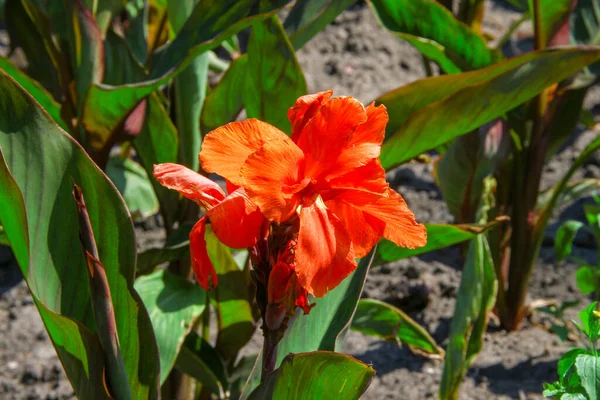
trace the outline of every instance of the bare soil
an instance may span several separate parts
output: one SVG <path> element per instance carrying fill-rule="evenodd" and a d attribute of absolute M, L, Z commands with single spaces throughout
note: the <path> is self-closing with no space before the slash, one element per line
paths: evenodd
<path fill-rule="evenodd" d="M 358 4 L 342 14 L 327 28 L 298 52 L 298 58 L 304 70 L 311 92 L 333 88 L 336 95 L 352 95 L 365 103 L 390 90 L 425 76 L 421 57 L 412 47 L 380 28 L 366 4 Z M 72 399 L 74 395 L 16 266 L 8 251 L 0 248 L 0 383 L 0 399 Z M 505 333 L 492 319 L 485 338 L 484 349 L 467 375 L 461 388 L 460 399 L 540 399 L 543 382 L 556 380 L 556 361 L 576 343 L 560 341 L 556 335 L 539 326 L 549 319 L 537 312 L 519 332 Z M 446 344 L 462 267 L 460 248 L 454 247 L 375 268 L 370 272 L 363 296 L 384 300 L 403 309 L 424 326 L 442 346 Z M 376 377 L 364 396 L 365 399 L 432 399 L 437 397 L 443 365 L 413 354 L 405 347 L 350 331 L 344 350 L 365 362 L 371 363 L 377 371 Z M 580 307 L 567 313 L 567 318 L 575 318 L 576 311 L 589 303 L 589 299 L 579 294 L 574 279 L 575 265 L 568 262 L 558 263 L 554 257 L 553 238 L 557 225 L 566 219 L 584 219 L 582 205 L 591 200 L 587 197 L 559 211 L 548 230 L 530 286 L 530 299 L 546 299 L 559 301 L 580 300 Z M 431 165 L 409 164 L 389 173 L 388 178 L 422 222 L 453 222 L 433 180 Z M 550 160 L 544 172 L 543 187 L 548 187 L 558 181 L 578 154 L 597 134 L 580 131 L 564 149 Z M 488 1 L 484 30 L 493 37 L 499 38 L 513 20 L 518 19 L 518 13 L 500 1 Z M 137 227 L 139 248 L 159 246 L 164 238 L 152 219 Z M 574 254 L 592 263 L 596 262 L 596 247 L 590 236 L 578 235 Z M 531 26 L 524 25 L 505 46 L 512 55 L 527 49 Z M 576 176 L 600 178 L 600 155 L 586 164 Z M 597 115 L 599 99 L 597 91 L 592 91 L 585 103 Z"/>

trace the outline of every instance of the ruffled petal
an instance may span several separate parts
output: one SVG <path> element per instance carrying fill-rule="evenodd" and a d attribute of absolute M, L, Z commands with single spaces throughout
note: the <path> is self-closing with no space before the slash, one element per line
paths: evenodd
<path fill-rule="evenodd" d="M 374 193 L 349 190 L 335 197 L 337 201 L 343 201 L 386 224 L 383 234 L 384 237 L 399 246 L 412 249 L 424 246 L 427 242 L 427 234 L 424 225 L 417 223 L 414 215 L 400 194 L 391 189 L 389 189 L 386 195 L 378 195 Z"/>
<path fill-rule="evenodd" d="M 386 180 L 385 171 L 377 158 L 375 158 L 365 165 L 354 169 L 340 176 L 329 181 L 329 186 L 333 189 L 337 190 L 342 189 L 355 189 L 382 194 L 386 194 L 389 189 L 389 185 Z"/>
<path fill-rule="evenodd" d="M 353 247 L 349 236 L 342 222 L 326 208 L 325 204 L 319 199 L 310 204 L 304 206 L 300 213 L 300 224 L 295 268 L 299 283 L 311 294 L 317 297 L 322 297 L 330 290 L 334 288 L 356 268 Z"/>
<path fill-rule="evenodd" d="M 216 272 L 207 252 L 207 245 L 205 240 L 206 216 L 202 218 L 195 224 L 190 233 L 190 251 L 193 271 L 197 282 L 200 286 L 207 290 L 218 285 L 218 278 Z"/>
<path fill-rule="evenodd" d="M 367 255 L 374 245 L 383 237 L 385 229 L 385 223 L 382 221 L 350 205 L 340 201 L 331 201 L 326 203 L 327 207 L 342 221 L 348 233 L 354 249 L 354 257 L 361 258 Z"/>
<path fill-rule="evenodd" d="M 336 168 L 331 171 L 324 179 L 330 180 L 369 163 L 379 157 L 383 140 L 385 135 L 385 130 L 388 120 L 388 115 L 385 106 L 381 105 L 376 108 L 373 103 L 365 108 L 367 117 L 367 121 L 356 128 L 336 161 Z"/>
<path fill-rule="evenodd" d="M 297 142 L 300 133 L 305 125 L 326 102 L 331 98 L 333 91 L 329 90 L 330 91 L 321 92 L 314 94 L 302 96 L 296 102 L 288 111 L 288 118 L 292 124 L 292 135 L 291 137 L 294 142 Z"/>
<path fill-rule="evenodd" d="M 225 198 L 225 194 L 218 184 L 190 169 L 182 165 L 171 163 L 154 165 L 153 173 L 158 182 L 167 188 L 177 190 L 181 195 L 202 205 L 206 208 L 212 207 Z"/>
<path fill-rule="evenodd" d="M 306 169 L 305 176 L 316 179 L 333 174 L 340 168 L 347 168 L 338 163 L 337 159 L 348 144 L 355 129 L 367 121 L 367 116 L 363 105 L 357 100 L 351 97 L 340 97 L 330 100 L 321 107 L 304 127 L 298 138 L 297 144 L 306 156 Z"/>
<path fill-rule="evenodd" d="M 242 185 L 246 190 L 248 196 L 260 209 L 265 216 L 271 221 L 280 222 L 290 217 L 299 204 L 299 197 L 295 194 L 308 184 L 308 181 L 302 183 L 301 176 L 303 161 L 303 155 L 300 149 L 286 136 L 284 139 L 267 142 L 257 151 L 251 155 L 241 169 Z"/>
<path fill-rule="evenodd" d="M 214 233 L 220 241 L 229 247 L 234 248 L 245 248 L 255 244 L 260 233 L 264 219 L 263 215 L 255 204 L 250 201 L 243 188 L 239 188 L 229 195 L 220 203 L 207 211 L 207 215 L 210 221 Z"/>
<path fill-rule="evenodd" d="M 286 134 L 270 124 L 254 119 L 250 119 L 240 122 L 233 122 L 212 131 L 205 136 L 200 154 L 200 161 L 203 169 L 208 172 L 214 172 L 224 177 L 235 185 L 241 185 L 240 170 L 249 155 L 261 148 L 264 144 L 272 140 L 288 138 Z"/>

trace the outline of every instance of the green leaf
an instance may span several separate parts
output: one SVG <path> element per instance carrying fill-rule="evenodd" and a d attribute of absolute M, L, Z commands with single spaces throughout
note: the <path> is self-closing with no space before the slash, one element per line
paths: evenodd
<path fill-rule="evenodd" d="M 212 91 L 207 95 L 202 114 L 201 122 L 203 131 L 208 132 L 219 127 L 235 120 L 236 116 L 240 113 L 244 106 L 242 94 L 247 74 L 248 55 L 242 55 L 233 61 L 221 79 Z"/>
<path fill-rule="evenodd" d="M 76 182 L 84 192 L 92 227 L 99 251 L 99 258 L 104 265 L 112 297 L 118 335 L 133 398 L 153 399 L 157 397 L 158 379 L 158 354 L 150 320 L 141 300 L 133 288 L 136 256 L 133 226 L 123 201 L 110 181 L 96 166 L 77 143 L 54 124 L 46 113 L 8 76 L 0 71 L 0 143 L 8 169 L 22 192 L 23 208 L 20 214 L 12 207 L 0 207 L 0 218 L 32 294 L 39 303 L 54 313 L 70 319 L 93 333 L 96 329 L 87 279 L 87 265 L 79 243 L 76 206 L 71 194 L 72 182 Z M 86 388 L 85 380 L 76 379 L 81 372 L 81 363 L 76 371 L 61 349 L 66 333 L 50 324 L 49 319 L 44 322 L 78 394 Z M 86 339 L 78 336 L 69 337 L 69 347 Z M 1 198 L 6 199 L 8 186 L 0 183 Z M 69 334 L 74 334 L 75 326 L 71 325 Z M 83 393 L 79 398 L 90 398 Z M 77 353 L 76 357 L 87 357 Z"/>
<path fill-rule="evenodd" d="M 574 372 L 575 361 L 578 356 L 582 354 L 589 354 L 585 349 L 576 348 L 568 351 L 564 354 L 558 362 L 558 373 L 560 381 L 563 385 L 567 385 L 569 376 Z"/>
<path fill-rule="evenodd" d="M 310 39 L 320 32 L 340 14 L 346 9 L 358 0 L 306 0 L 296 2 L 290 11 L 283 25 L 293 47 L 297 50 L 304 46 Z"/>
<path fill-rule="evenodd" d="M 357 360 L 348 355 L 324 351 L 295 354 L 288 355 L 283 361 L 280 367 L 267 377 L 265 381 L 253 391 L 249 398 L 250 400 L 271 399 L 301 400 L 338 399 L 359 399 L 369 385 L 375 373 L 372 367 Z"/>
<path fill-rule="evenodd" d="M 176 125 L 180 133 L 179 142 L 179 162 L 195 171 L 199 168 L 198 155 L 200 151 L 202 139 L 200 128 L 200 117 L 206 95 L 209 53 L 205 52 L 193 59 L 189 65 L 175 78 L 174 110 Z M 168 0 L 168 14 L 170 25 L 175 33 L 179 32 L 192 12 L 197 0 Z"/>
<path fill-rule="evenodd" d="M 448 74 L 454 74 L 462 72 L 462 69 L 455 64 L 450 58 L 446 56 L 446 49 L 438 43 L 432 40 L 405 34 L 395 34 L 399 37 L 405 40 L 409 43 L 423 55 L 427 58 L 436 62 L 443 71 Z"/>
<path fill-rule="evenodd" d="M 322 298 L 311 298 L 310 302 L 315 304 L 308 315 L 304 315 L 298 308 L 296 315 L 290 320 L 287 331 L 278 346 L 277 360 L 276 365 L 280 365 L 284 357 L 290 353 L 298 353 L 319 350 L 335 351 L 341 349 L 345 335 L 349 328 L 364 286 L 367 274 L 375 253 L 375 248 L 369 254 L 361 259 L 356 270 Z M 240 399 L 247 399 L 250 392 L 259 384 L 261 372 L 260 357 L 250 377 Z"/>
<path fill-rule="evenodd" d="M 14 65 L 11 61 L 3 57 L 0 57 L 0 67 L 6 74 L 10 76 L 29 93 L 60 127 L 64 130 L 68 130 L 60 114 L 60 110 L 61 106 L 55 101 L 51 94 L 47 92 L 45 88 L 18 69 Z"/>
<path fill-rule="evenodd" d="M 440 389 L 440 398 L 447 399 L 457 399 L 459 386 L 470 366 L 481 349 L 483 344 L 483 336 L 487 327 L 488 315 L 494 305 L 497 286 L 494 266 L 490 250 L 485 235 L 479 235 L 470 242 L 460 285 L 458 290 L 456 306 L 450 329 L 449 342 L 447 347 L 443 374 Z"/>
<path fill-rule="evenodd" d="M 407 345 L 414 352 L 432 358 L 439 359 L 443 357 L 444 352 L 436 343 L 426 330 L 424 329 L 401 310 L 389 304 L 373 299 L 361 299 L 358 303 L 357 309 L 352 322 L 351 329 L 363 333 L 401 344 Z"/>
<path fill-rule="evenodd" d="M 117 86 L 98 84 L 92 85 L 85 106 L 86 111 L 84 122 L 86 129 L 102 136 L 114 130 L 128 113 L 145 97 L 174 77 L 183 70 L 199 55 L 217 46 L 226 38 L 260 20 L 267 18 L 280 10 L 289 0 L 228 0 L 224 1 L 200 0 L 184 25 L 173 40 L 155 52 L 151 59 L 151 71 L 148 79 L 137 84 Z"/>
<path fill-rule="evenodd" d="M 407 161 L 458 136 L 465 134 L 498 117 L 537 95 L 545 88 L 570 76 L 586 65 L 600 59 L 600 50 L 593 48 L 572 47 L 534 52 L 502 62 L 481 70 L 454 75 L 424 79 L 385 94 L 375 101 L 387 107 L 390 118 L 386 131 L 390 138 L 384 143 L 380 158 L 383 166 L 388 169 Z"/>
<path fill-rule="evenodd" d="M 600 191 L 600 180 L 593 178 L 586 178 L 567 184 L 564 188 L 555 202 L 555 207 L 559 208 L 590 194 Z M 536 209 L 540 210 L 544 208 L 552 197 L 555 187 L 552 187 L 539 194 Z"/>
<path fill-rule="evenodd" d="M 205 235 L 209 257 L 213 263 L 219 280 L 218 286 L 212 290 L 216 306 L 218 329 L 216 345 L 216 349 L 225 361 L 233 360 L 239 351 L 251 338 L 255 330 L 253 315 L 249 299 L 251 295 L 251 286 L 246 275 L 243 270 L 239 268 L 234 259 L 229 248 L 222 244 L 216 237 L 208 225 Z"/>
<path fill-rule="evenodd" d="M 587 307 L 578 314 L 579 318 L 581 322 L 581 326 L 578 326 L 581 331 L 591 340 L 594 341 L 598 339 L 598 335 L 600 328 L 600 320 L 595 314 L 598 302 L 594 302 Z"/>
<path fill-rule="evenodd" d="M 273 16 L 253 25 L 252 31 L 248 45 L 248 57 L 245 89 L 243 93 L 244 104 L 248 118 L 257 118 L 273 125 L 285 132 L 291 133 L 291 124 L 287 116 L 287 111 L 299 97 L 307 93 L 306 82 L 294 51 L 277 17 Z"/>
<path fill-rule="evenodd" d="M 139 164 L 130 159 L 124 159 L 119 156 L 109 158 L 105 171 L 107 175 L 115 185 L 122 195 L 133 218 L 136 219 L 143 219 L 155 214 L 159 209 L 159 204 L 150 181 L 146 172 Z"/>
<path fill-rule="evenodd" d="M 191 332 L 187 337 L 176 361 L 176 368 L 181 371 L 191 376 L 202 384 L 202 387 L 221 398 L 225 396 L 223 385 L 227 383 L 224 367 L 217 352 L 210 344 L 193 332 Z"/>
<path fill-rule="evenodd" d="M 577 372 L 581 380 L 581 384 L 585 390 L 590 399 L 598 399 L 600 396 L 600 357 L 582 354 L 576 357 L 575 365 Z"/>
<path fill-rule="evenodd" d="M 597 290 L 597 286 L 598 278 L 597 274 L 593 268 L 589 266 L 584 266 L 579 268 L 576 272 L 576 279 L 577 285 L 580 291 L 584 294 L 588 294 L 592 293 Z"/>
<path fill-rule="evenodd" d="M 381 240 L 375 258 L 374 265 L 378 265 L 426 253 L 435 250 L 447 247 L 469 240 L 486 231 L 507 220 L 506 218 L 499 218 L 484 225 L 470 224 L 451 225 L 449 224 L 425 224 L 428 240 L 427 244 L 423 247 L 416 249 L 412 249 L 402 248 L 385 239 Z"/>
<path fill-rule="evenodd" d="M 457 20 L 449 10 L 437 2 L 430 0 L 373 0 L 369 3 L 380 22 L 384 27 L 402 38 L 412 38 L 411 43 L 420 38 L 432 41 L 437 45 L 437 49 L 433 51 L 434 46 L 429 46 L 428 56 L 441 65 L 447 66 L 452 65 L 453 69 L 470 70 L 482 68 L 499 61 L 503 58 L 500 52 L 488 48 L 485 39 L 473 31 L 466 25 Z M 421 50 L 417 45 L 417 50 Z"/>
<path fill-rule="evenodd" d="M 581 221 L 570 220 L 565 222 L 561 225 L 557 231 L 554 245 L 556 254 L 558 260 L 563 260 L 571 254 L 572 249 L 572 245 L 576 235 L 579 229 L 585 225 Z"/>
<path fill-rule="evenodd" d="M 150 315 L 160 355 L 160 383 L 164 383 L 174 365 L 185 338 L 195 322 L 205 309 L 205 292 L 197 285 L 183 278 L 162 270 L 137 279 L 134 286 L 142 299 Z"/>
<path fill-rule="evenodd" d="M 544 205 L 539 212 L 536 224 L 535 223 L 532 241 L 536 249 L 541 245 L 546 227 L 554 209 L 558 203 L 562 195 L 568 187 L 568 183 L 573 174 L 578 170 L 580 166 L 600 148 L 600 136 L 588 144 L 580 153 L 577 158 L 573 161 L 568 170 L 558 183 L 554 186 L 549 200 Z"/>

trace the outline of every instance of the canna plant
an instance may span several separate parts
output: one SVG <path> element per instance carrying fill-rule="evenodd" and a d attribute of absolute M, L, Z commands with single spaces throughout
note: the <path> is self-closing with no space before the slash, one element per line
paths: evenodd
<path fill-rule="evenodd" d="M 570 183 L 571 176 L 600 146 L 598 138 L 589 143 L 557 185 L 540 193 L 541 174 L 546 160 L 558 151 L 573 134 L 582 114 L 583 101 L 588 90 L 596 81 L 598 10 L 600 5 L 596 0 L 564 1 L 531 0 L 510 2 L 524 13 L 493 45 L 482 31 L 484 1 L 423 0 L 413 1 L 369 0 L 369 4 L 383 27 L 409 43 L 422 54 L 426 71 L 429 77 L 389 92 L 376 99 L 376 104 L 385 104 L 390 115 L 380 159 L 384 169 L 390 170 L 433 150 L 439 153 L 434 166 L 435 178 L 444 199 L 457 224 L 479 223 L 505 217 L 511 220 L 485 232 L 485 238 L 478 237 L 472 240 L 465 255 L 465 266 L 446 356 L 445 372 L 440 393 L 441 398 L 457 398 L 460 381 L 481 347 L 489 313 L 493 308 L 505 330 L 517 330 L 530 310 L 527 303 L 527 289 L 549 219 L 556 207 L 596 190 L 595 184 L 584 190 L 571 190 L 578 183 Z M 502 46 L 521 23 L 529 19 L 533 24 L 534 51 L 511 58 L 503 53 Z M 393 261 L 403 255 L 403 251 L 386 253 L 383 244 L 377 249 L 384 261 Z M 439 76 L 434 76 L 433 62 L 438 68 Z"/>

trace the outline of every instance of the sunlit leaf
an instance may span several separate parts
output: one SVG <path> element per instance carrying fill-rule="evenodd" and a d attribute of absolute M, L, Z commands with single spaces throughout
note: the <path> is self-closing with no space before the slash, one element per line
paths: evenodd
<path fill-rule="evenodd" d="M 421 80 L 388 93 L 378 98 L 377 102 L 386 105 L 391 119 L 387 127 L 388 139 L 384 144 L 380 158 L 384 167 L 388 169 L 407 161 L 458 136 L 465 134 L 502 115 L 538 94 L 547 87 L 570 76 L 583 67 L 592 63 L 600 58 L 600 49 L 575 47 L 571 48 L 552 49 L 531 53 L 496 64 L 480 70 L 454 75 L 442 76 Z"/>
<path fill-rule="evenodd" d="M 359 398 L 369 385 L 375 372 L 372 367 L 357 360 L 348 355 L 324 351 L 308 353 L 292 354 L 284 359 L 280 367 L 250 394 L 249 400 L 274 399 L 299 400 L 322 400 L 335 398 L 351 400 Z"/>
<path fill-rule="evenodd" d="M 158 346 L 160 358 L 161 384 L 165 381 L 174 365 L 179 352 L 187 335 L 190 331 L 196 319 L 201 315 L 205 308 L 205 291 L 190 281 L 165 271 L 161 270 L 137 279 L 134 286 L 142 299 L 150 315 Z"/>
<path fill-rule="evenodd" d="M 457 20 L 450 11 L 436 1 L 428 0 L 373 0 L 369 3 L 381 23 L 384 27 L 402 38 L 414 38 L 409 41 L 412 45 L 418 38 L 425 39 L 435 42 L 439 47 L 427 46 L 428 51 L 427 55 L 446 69 L 451 65 L 460 69 L 465 70 L 470 70 L 482 68 L 499 61 L 503 58 L 501 52 L 488 48 L 485 39 Z M 416 48 L 421 51 L 421 46 L 426 46 L 422 44 Z"/>
<path fill-rule="evenodd" d="M 361 299 L 358 304 L 354 317 L 352 321 L 351 329 L 357 331 L 397 343 L 400 345 L 406 345 L 413 351 L 431 358 L 443 358 L 444 352 L 436 343 L 429 333 L 401 310 L 389 304 L 373 299 Z"/>
<path fill-rule="evenodd" d="M 578 374 L 581 379 L 581 384 L 585 390 L 590 399 L 597 399 L 600 395 L 600 357 L 582 354 L 576 357 L 575 366 Z"/>

